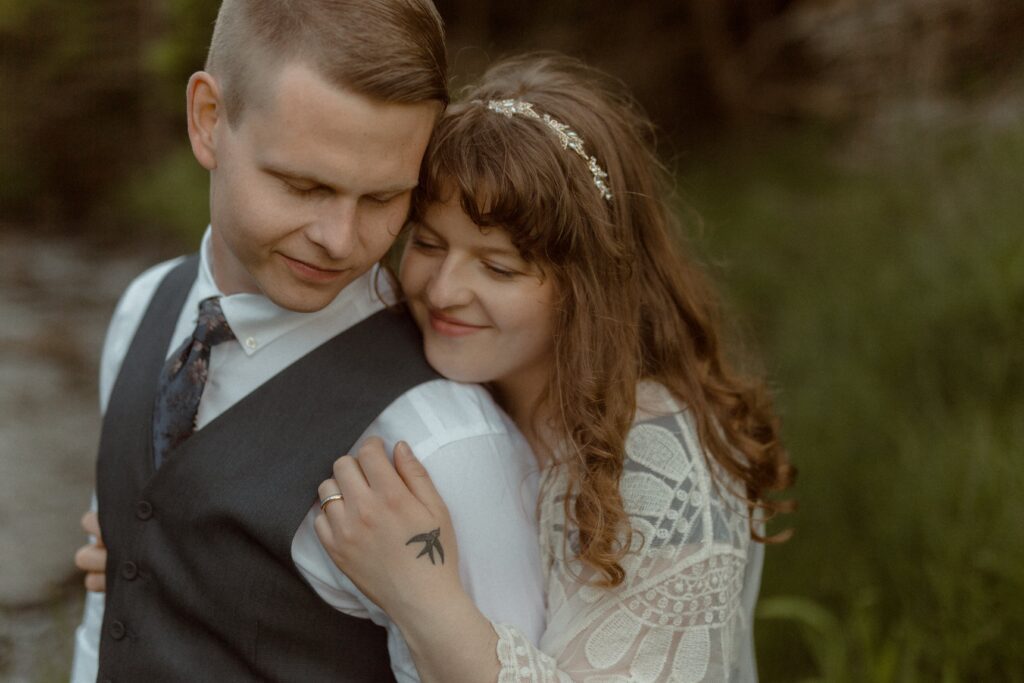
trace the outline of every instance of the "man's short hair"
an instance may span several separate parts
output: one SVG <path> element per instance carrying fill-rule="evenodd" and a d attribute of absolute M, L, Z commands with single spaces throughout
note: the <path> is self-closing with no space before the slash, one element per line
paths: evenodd
<path fill-rule="evenodd" d="M 301 61 L 338 87 L 390 103 L 414 103 L 432 100 L 449 103 L 443 23 L 431 0 L 223 0 L 217 19 L 206 67 L 220 82 L 229 123 L 236 124 L 255 93 L 254 87 L 274 75 L 272 70 L 292 61 Z"/>

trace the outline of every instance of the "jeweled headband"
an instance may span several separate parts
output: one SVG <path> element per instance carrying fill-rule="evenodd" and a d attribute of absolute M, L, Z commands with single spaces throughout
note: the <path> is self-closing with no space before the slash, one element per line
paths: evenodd
<path fill-rule="evenodd" d="M 558 137 L 563 149 L 571 150 L 587 162 L 589 170 L 592 174 L 594 184 L 599 190 L 603 198 L 609 202 L 613 199 L 613 195 L 606 182 L 608 175 L 598 163 L 595 157 L 588 155 L 584 147 L 584 141 L 579 135 L 565 124 L 553 118 L 547 114 L 538 114 L 531 103 L 525 101 L 512 99 L 491 100 L 486 103 L 487 109 L 511 118 L 516 115 L 541 121 L 554 131 Z M 484 104 L 481 100 L 475 103 Z"/>

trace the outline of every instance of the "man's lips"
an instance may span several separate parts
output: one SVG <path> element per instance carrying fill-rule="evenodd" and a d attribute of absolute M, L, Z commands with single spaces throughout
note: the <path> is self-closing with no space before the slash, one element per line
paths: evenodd
<path fill-rule="evenodd" d="M 303 280 L 318 283 L 327 283 L 333 281 L 346 272 L 346 269 L 331 269 L 319 267 L 309 263 L 280 254 L 285 263 L 296 276 Z"/>
<path fill-rule="evenodd" d="M 455 337 L 468 335 L 486 328 L 488 326 L 474 325 L 454 317 L 446 315 L 436 310 L 428 310 L 429 317 L 431 328 L 436 332 L 445 336 Z"/>

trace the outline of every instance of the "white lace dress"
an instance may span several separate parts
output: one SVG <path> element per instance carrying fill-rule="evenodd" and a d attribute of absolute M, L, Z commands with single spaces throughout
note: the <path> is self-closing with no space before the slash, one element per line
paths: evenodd
<path fill-rule="evenodd" d="M 635 683 L 648 682 L 757 681 L 752 638 L 752 616 L 760 580 L 764 546 L 750 541 L 750 523 L 746 506 L 713 481 L 692 421 L 660 386 L 645 382 L 637 393 L 642 410 L 627 439 L 627 456 L 621 486 L 624 505 L 634 530 L 634 547 L 643 547 L 624 559 L 625 581 L 613 590 L 589 587 L 574 579 L 594 576 L 566 557 L 577 537 L 571 531 L 568 550 L 563 542 L 565 477 L 554 470 L 547 472 L 540 508 L 540 534 L 547 588 L 547 626 L 537 649 L 515 628 L 497 624 L 500 683 L 538 682 Z"/>

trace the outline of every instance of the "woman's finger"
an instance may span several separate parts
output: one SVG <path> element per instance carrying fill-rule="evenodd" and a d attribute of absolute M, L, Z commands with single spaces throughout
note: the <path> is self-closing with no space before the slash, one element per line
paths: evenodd
<path fill-rule="evenodd" d="M 334 504 L 343 502 L 344 498 L 339 485 L 335 479 L 331 478 L 322 482 L 318 487 L 318 504 L 324 514 L 326 514 L 329 507 Z"/>
<path fill-rule="evenodd" d="M 386 499 L 395 499 L 407 493 L 407 489 L 388 457 L 383 442 L 378 439 L 370 439 L 358 450 L 358 462 L 371 490 Z"/>
<path fill-rule="evenodd" d="M 332 495 L 338 494 L 342 493 L 337 481 L 333 478 L 330 478 L 323 481 L 318 487 L 318 498 L 321 503 L 327 498 Z"/>
<path fill-rule="evenodd" d="M 315 516 L 314 523 L 314 528 L 317 536 L 322 544 L 329 552 L 335 547 L 334 542 L 335 536 L 333 527 L 329 517 L 324 512 Z"/>
<path fill-rule="evenodd" d="M 336 460 L 333 467 L 334 477 L 340 490 L 348 501 L 354 501 L 364 497 L 369 487 L 358 460 L 350 455 L 344 455 Z"/>
<path fill-rule="evenodd" d="M 415 497 L 427 507 L 433 511 L 447 513 L 445 504 L 433 483 L 427 471 L 413 453 L 408 444 L 400 440 L 396 445 L 394 454 L 395 466 L 398 474 Z"/>

